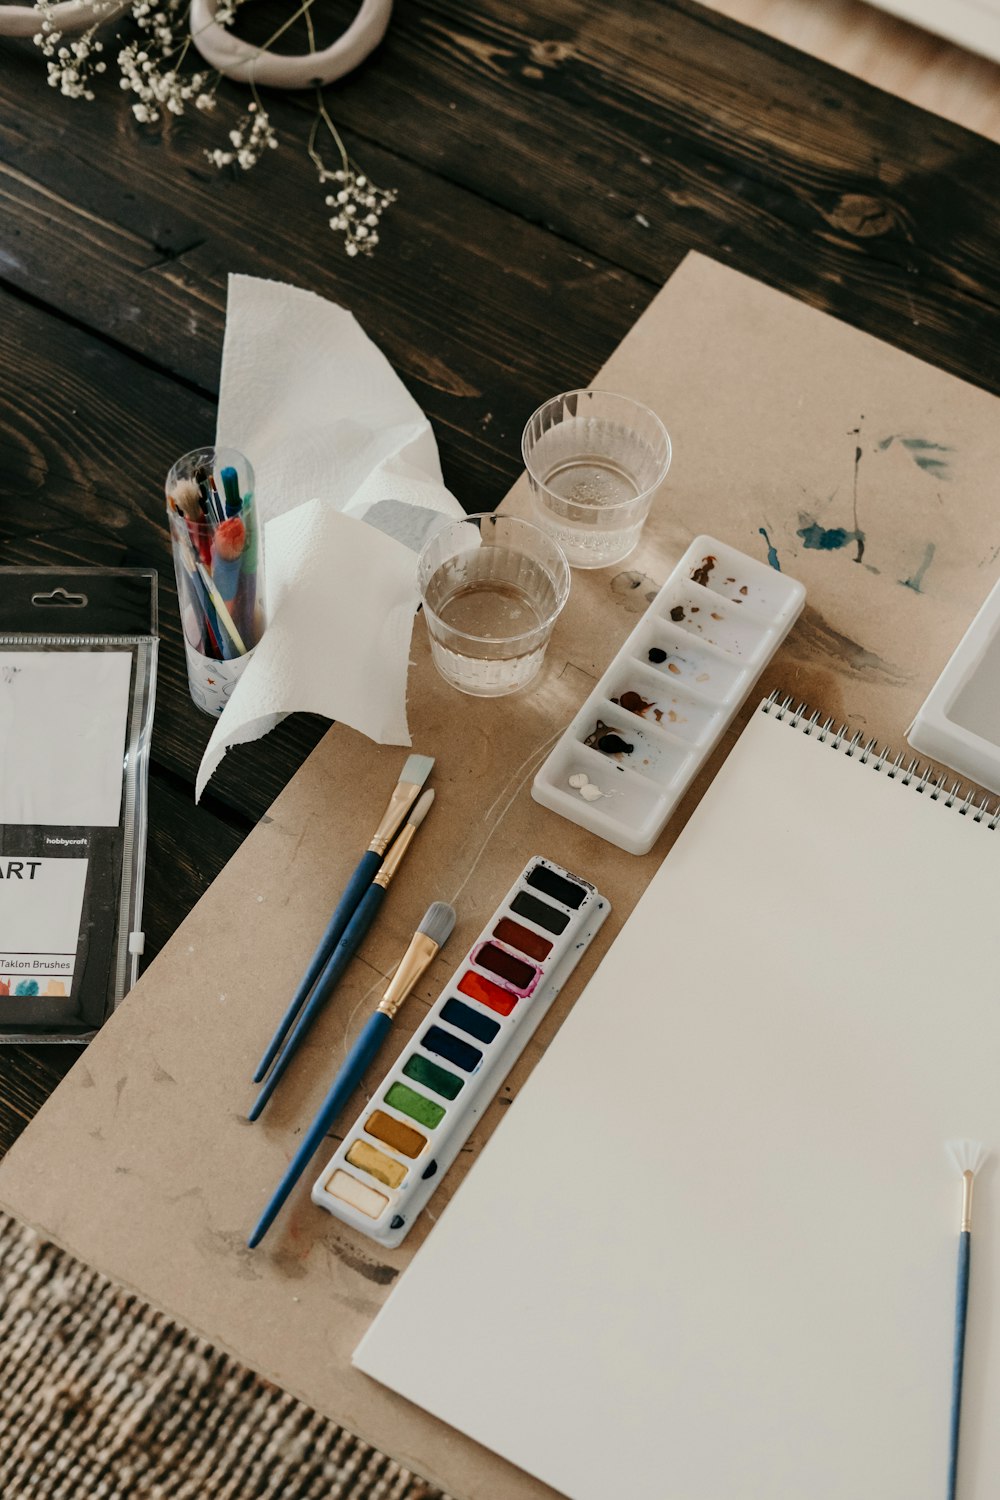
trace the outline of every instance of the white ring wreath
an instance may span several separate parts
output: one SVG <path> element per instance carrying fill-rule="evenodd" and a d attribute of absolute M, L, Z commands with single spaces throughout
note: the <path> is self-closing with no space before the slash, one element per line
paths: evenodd
<path fill-rule="evenodd" d="M 95 25 L 101 25 L 116 18 L 129 8 L 130 0 L 122 0 L 111 7 L 88 0 L 63 0 L 50 8 L 49 13 L 53 23 L 63 35 L 77 34 Z M 31 5 L 0 5 L 0 36 L 32 37 L 39 31 L 40 12 Z"/>
<path fill-rule="evenodd" d="M 232 80 L 283 89 L 305 89 L 335 81 L 361 64 L 384 38 L 391 15 L 393 0 L 364 0 L 354 20 L 334 43 L 320 51 L 294 55 L 274 54 L 243 41 L 216 19 L 218 0 L 192 0 L 189 23 L 193 44 L 205 60 Z M 44 12 L 54 28 L 67 37 L 113 21 L 130 8 L 130 0 L 62 0 Z M 39 31 L 40 11 L 33 5 L 0 5 L 0 36 L 31 37 Z"/>
<path fill-rule="evenodd" d="M 393 0 L 364 0 L 352 23 L 333 44 L 321 51 L 292 55 L 272 53 L 244 42 L 216 19 L 218 0 L 192 0 L 189 23 L 194 44 L 205 60 L 226 76 L 236 81 L 289 90 L 310 88 L 334 81 L 359 66 L 382 40 L 388 27 Z"/>

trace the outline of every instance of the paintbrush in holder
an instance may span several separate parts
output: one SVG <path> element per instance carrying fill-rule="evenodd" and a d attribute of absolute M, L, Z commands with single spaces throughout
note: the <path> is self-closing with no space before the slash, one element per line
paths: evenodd
<path fill-rule="evenodd" d="M 260 525 L 254 498 L 254 474 L 248 458 L 233 449 L 204 447 L 182 456 L 172 467 L 166 479 L 167 507 L 191 695 L 197 706 L 216 717 L 221 713 L 264 629 L 263 591 L 260 585 L 261 562 Z"/>

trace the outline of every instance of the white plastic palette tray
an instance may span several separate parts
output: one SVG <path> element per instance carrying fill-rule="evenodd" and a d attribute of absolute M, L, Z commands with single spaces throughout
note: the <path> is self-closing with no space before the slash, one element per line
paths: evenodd
<path fill-rule="evenodd" d="M 911 746 L 995 792 L 1000 792 L 1000 583 L 993 588 L 917 714 L 906 735 Z"/>
<path fill-rule="evenodd" d="M 805 589 L 800 582 L 704 534 L 694 540 L 535 777 L 531 794 L 538 802 L 628 852 L 639 855 L 649 851 L 678 802 L 804 607 Z"/>

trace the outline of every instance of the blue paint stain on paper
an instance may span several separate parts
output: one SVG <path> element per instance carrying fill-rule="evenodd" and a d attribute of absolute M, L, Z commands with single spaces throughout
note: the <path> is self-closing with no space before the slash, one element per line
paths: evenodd
<path fill-rule="evenodd" d="M 949 455 L 954 451 L 951 446 L 918 437 L 910 437 L 899 435 L 892 435 L 881 440 L 877 445 L 878 451 L 885 451 L 897 440 L 918 467 L 924 472 L 935 478 L 946 480 L 950 479 L 949 460 L 943 455 Z"/>
<path fill-rule="evenodd" d="M 927 542 L 922 562 L 912 576 L 900 581 L 902 585 L 911 589 L 915 592 L 921 593 L 924 576 L 934 557 L 936 549 L 934 542 Z"/>
<path fill-rule="evenodd" d="M 758 528 L 759 533 L 763 538 L 767 547 L 767 560 L 770 566 L 777 571 L 781 571 L 780 563 L 777 551 L 770 541 L 767 531 L 763 526 Z"/>
<path fill-rule="evenodd" d="M 861 530 L 851 530 L 841 527 L 825 528 L 806 516 L 800 514 L 801 525 L 797 532 L 807 549 L 827 551 L 839 550 L 852 542 L 859 544 L 859 559 L 864 547 L 865 535 Z"/>
<path fill-rule="evenodd" d="M 39 986 L 37 981 L 33 980 L 22 980 L 16 986 L 14 992 L 15 996 L 37 996 L 39 993 Z"/>

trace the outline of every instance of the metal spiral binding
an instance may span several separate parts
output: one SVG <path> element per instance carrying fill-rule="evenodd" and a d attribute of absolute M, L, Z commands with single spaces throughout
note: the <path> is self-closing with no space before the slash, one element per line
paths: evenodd
<path fill-rule="evenodd" d="M 810 712 L 808 705 L 801 701 L 796 707 L 793 696 L 783 697 L 775 690 L 761 706 L 761 711 L 769 714 L 823 743 L 829 743 L 832 748 L 894 779 L 951 808 L 961 801 L 957 811 L 994 831 L 1000 824 L 1000 801 L 990 808 L 990 796 L 986 794 L 975 804 L 976 791 L 970 787 L 963 795 L 962 781 L 956 780 L 946 787 L 947 774 L 927 764 L 921 771 L 918 759 L 912 759 L 904 768 L 904 751 L 892 758 L 892 752 L 887 746 L 880 751 L 874 738 L 862 746 L 862 731 L 853 733 L 845 723 L 834 729 L 834 719 L 828 718 L 820 725 L 820 711 Z"/>

